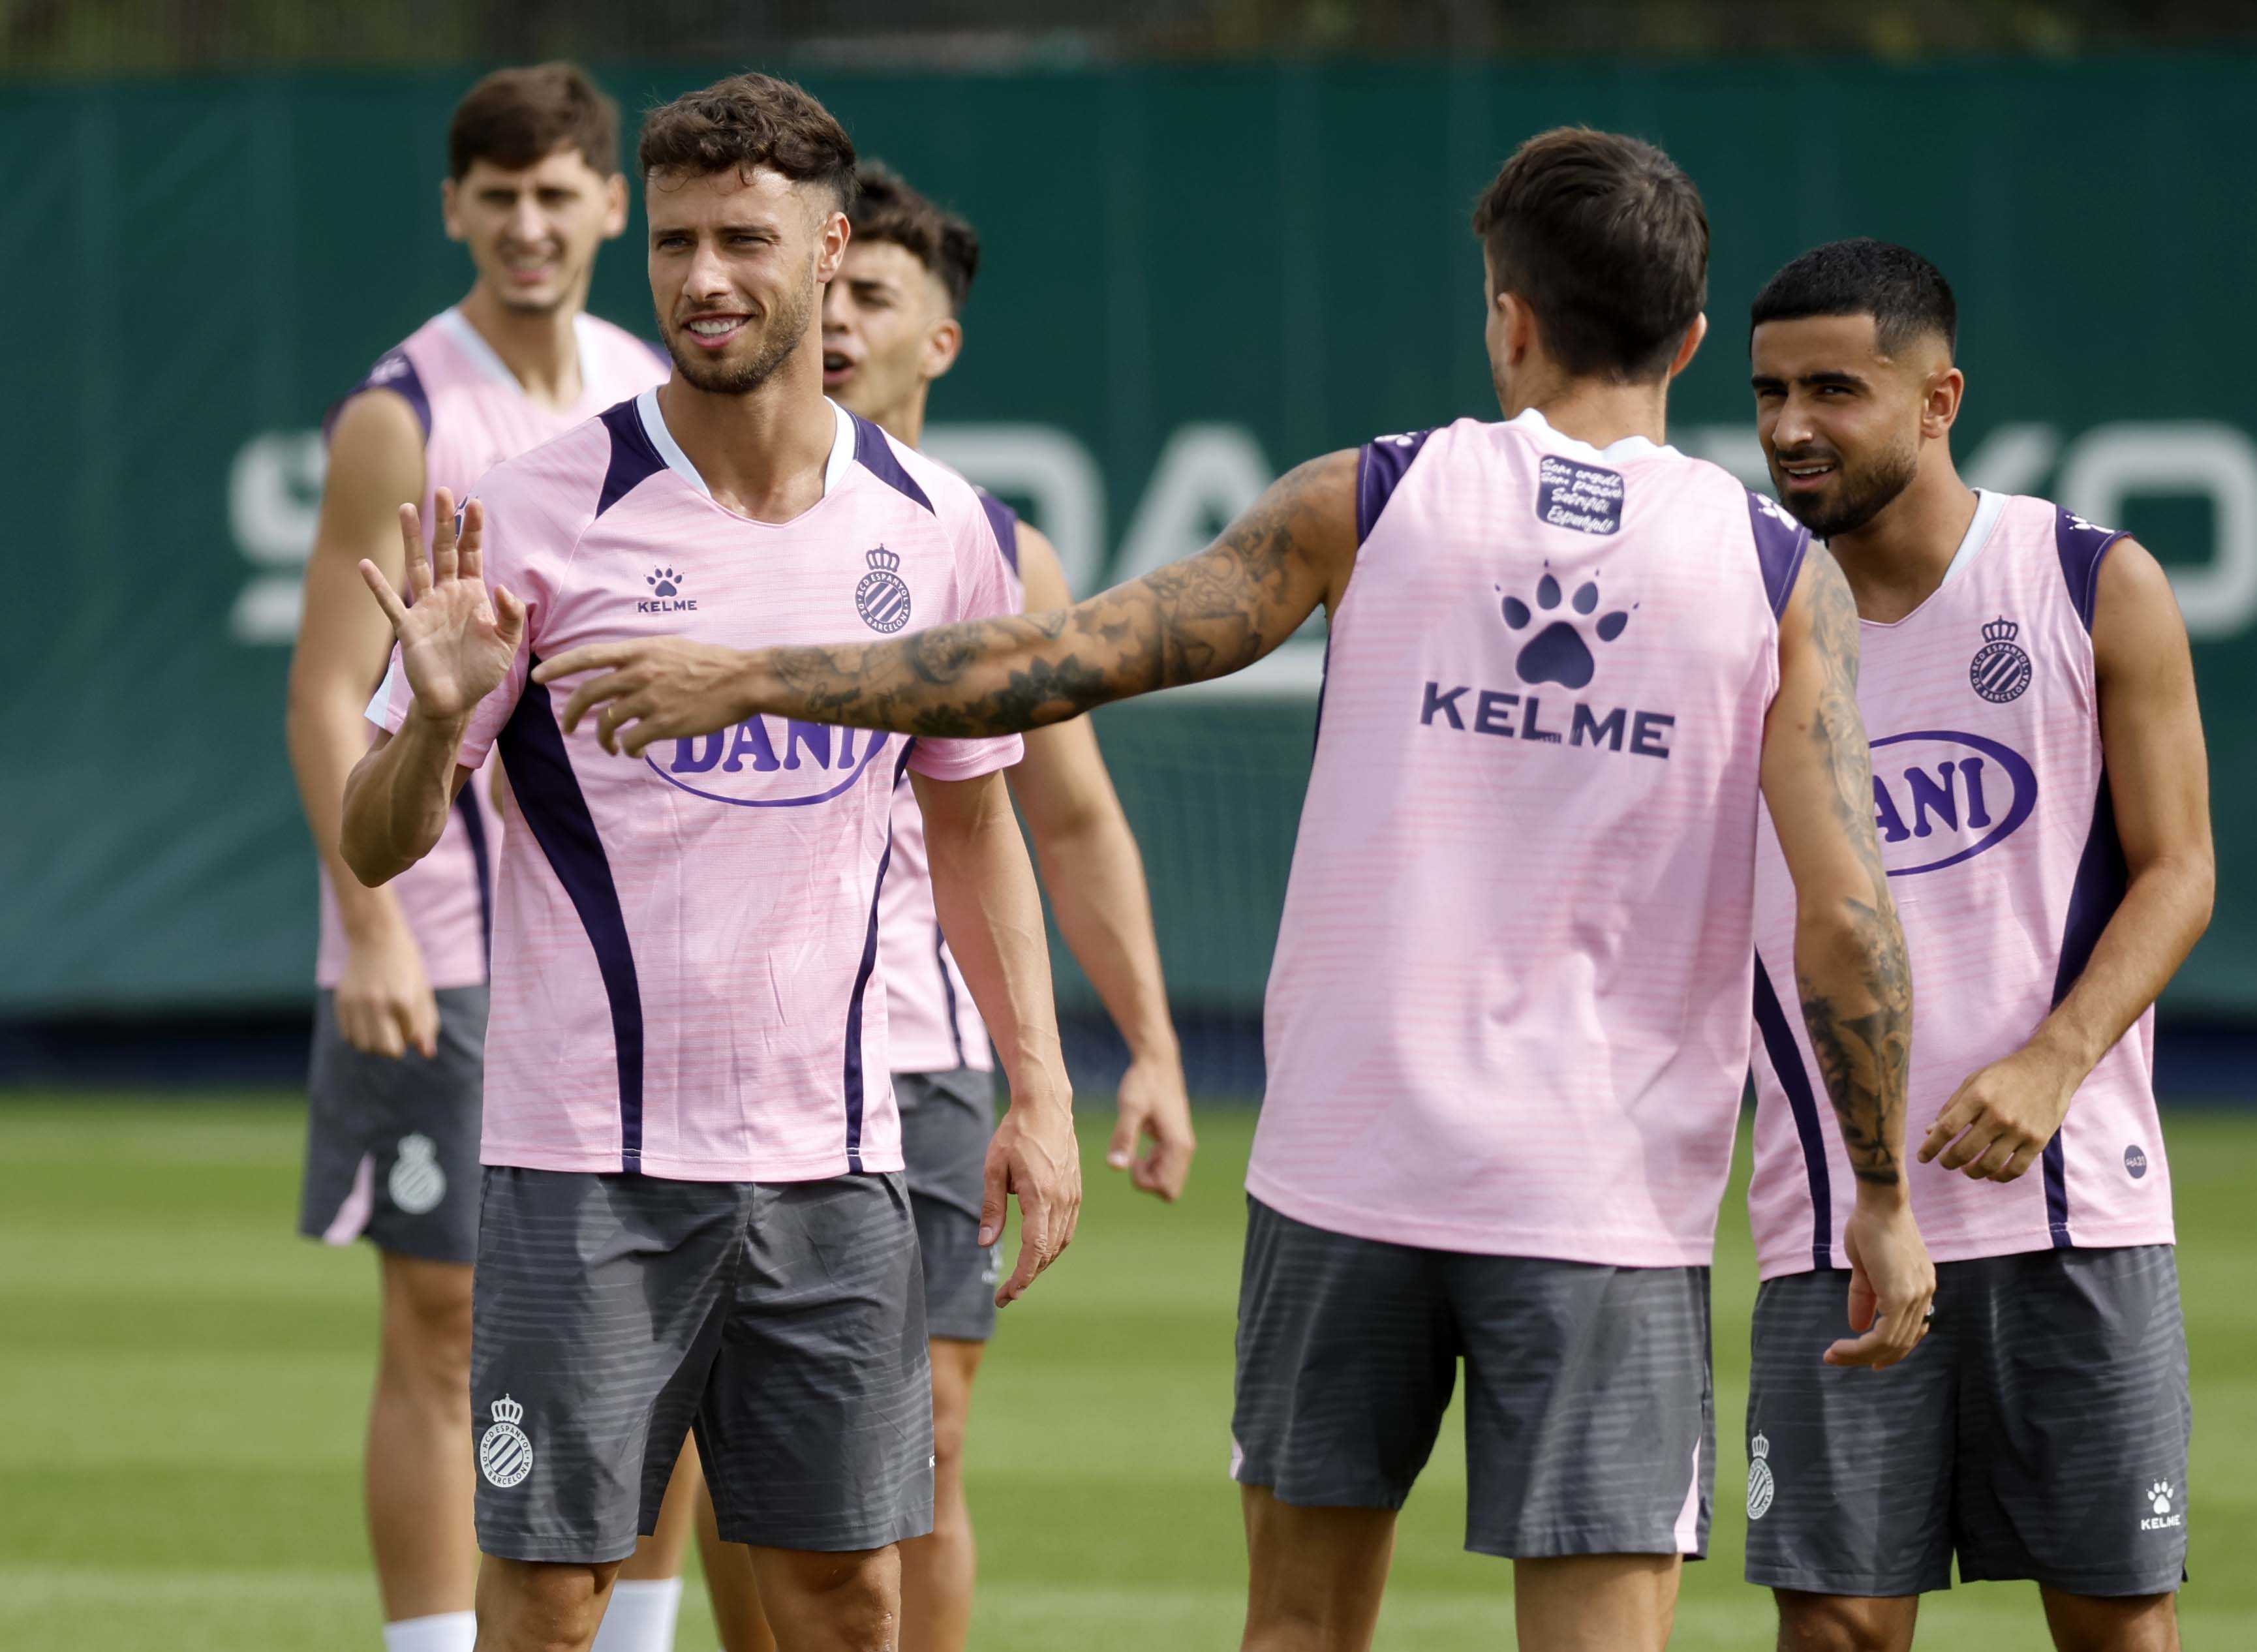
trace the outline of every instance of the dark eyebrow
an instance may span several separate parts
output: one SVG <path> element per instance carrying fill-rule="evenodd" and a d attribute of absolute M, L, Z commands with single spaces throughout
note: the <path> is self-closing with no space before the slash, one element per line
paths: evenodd
<path fill-rule="evenodd" d="M 1841 370 L 1829 370 L 1801 375 L 1796 382 L 1806 386 L 1817 387 L 1831 386 L 1860 389 L 1866 388 L 1867 381 L 1858 375 Z"/>

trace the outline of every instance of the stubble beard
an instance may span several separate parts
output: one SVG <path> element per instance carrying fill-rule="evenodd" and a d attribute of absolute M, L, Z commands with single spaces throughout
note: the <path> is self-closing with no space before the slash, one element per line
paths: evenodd
<path fill-rule="evenodd" d="M 1868 525 L 1911 484 L 1918 470 L 1917 444 L 1908 444 L 1879 455 L 1864 470 L 1853 475 L 1837 453 L 1836 464 L 1841 466 L 1839 485 L 1829 498 L 1797 500 L 1785 487 L 1775 469 L 1772 480 L 1788 510 L 1815 538 L 1824 540 L 1857 532 Z"/>
<path fill-rule="evenodd" d="M 757 352 L 751 359 L 733 365 L 689 353 L 677 341 L 677 328 L 668 328 L 664 339 L 677 371 L 694 388 L 710 394 L 739 396 L 759 390 L 805 341 L 814 310 L 816 289 L 811 280 L 804 288 L 788 296 L 773 313 Z"/>

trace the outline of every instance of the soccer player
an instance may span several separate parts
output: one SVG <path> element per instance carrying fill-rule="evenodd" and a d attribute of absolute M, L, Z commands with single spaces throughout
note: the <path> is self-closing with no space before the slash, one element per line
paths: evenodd
<path fill-rule="evenodd" d="M 1888 1381 L 1867 1382 L 1816 1362 L 1843 1275 L 1842 1158 L 1815 1128 L 1809 1070 L 1832 1055 L 1794 1028 L 1759 964 L 1757 1159 L 1750 1200 L 1764 1278 L 1754 1320 L 1748 1577 L 1777 1591 L 1783 1648 L 1897 1649 L 1911 1645 L 1921 1593 L 1963 1579 L 2035 1579 L 2057 1647 L 2142 1652 L 2176 1648 L 2175 1592 L 2182 1577 L 2190 1406 L 2167 1162 L 2151 1081 L 2153 1002 L 2207 924 L 2214 886 L 2204 749 L 2186 633 L 2162 569 L 2139 543 L 2043 500 L 1970 490 L 1954 469 L 1949 437 L 1964 395 L 1951 289 L 1935 265 L 1906 248 L 1861 239 L 1821 246 L 1785 266 L 1753 301 L 1751 357 L 1759 433 L 1781 499 L 1830 548 L 1850 582 L 1864 638 L 1858 697 L 1874 750 L 1872 804 L 1919 989 L 1909 1102 L 1925 1134 L 1908 1181 L 1917 1218 L 1940 1265 L 1934 1334 Z M 1786 862 L 1766 835 L 1758 856 L 1758 955 L 1781 957 L 1797 920 Z"/>
<path fill-rule="evenodd" d="M 638 152 L 650 226 L 649 278 L 674 376 L 485 476 L 456 533 L 445 492 L 428 562 L 407 529 L 410 607 L 371 563 L 362 568 L 400 640 L 372 713 L 387 731 L 350 777 L 341 844 L 357 876 L 381 884 L 430 851 L 471 771 L 499 749 L 513 805 L 500 864 L 471 1379 L 478 1423 L 480 1652 L 586 1647 L 620 1561 L 650 1524 L 692 1419 L 726 1539 L 751 1544 L 760 1594 L 785 1648 L 878 1646 L 898 1618 L 898 1543 L 931 1527 L 930 1384 L 916 1246 L 888 1072 L 885 997 L 871 991 L 893 788 L 906 766 L 924 813 L 936 900 L 957 958 L 999 1047 L 1013 1098 L 987 1158 L 980 1242 L 994 1242 L 1010 1190 L 1021 1197 L 1022 1250 L 999 1295 L 1015 1298 L 1072 1237 L 1079 1184 L 1034 879 L 999 772 L 1020 755 L 1016 738 L 905 740 L 756 716 L 631 766 L 560 730 L 549 689 L 527 680 L 542 658 L 589 641 L 682 628 L 720 642 L 816 639 L 1010 611 L 1007 566 L 974 491 L 823 397 L 817 300 L 845 250 L 855 156 L 845 131 L 796 86 L 746 74 L 674 101 L 647 117 Z"/>
<path fill-rule="evenodd" d="M 1708 223 L 1692 182 L 1658 149 L 1612 134 L 1560 129 L 1524 144 L 1481 201 L 1488 349 L 1504 420 L 1384 438 L 1292 470 L 1205 552 L 1063 611 L 943 627 L 899 641 L 737 653 L 683 638 L 584 647 L 544 661 L 541 680 L 578 679 L 563 717 L 633 757 L 766 708 L 824 720 L 970 735 L 1055 721 L 1112 699 L 1238 670 L 1285 640 L 1321 603 L 1332 619 L 1320 731 L 1268 997 L 1269 1091 L 1252 1157 L 1234 1437 L 1252 1561 L 1248 1648 L 1362 1648 L 1372 1636 L 1399 1507 L 1429 1452 L 1462 1361 L 1468 1387 L 1468 1547 L 1515 1558 L 1519 1645 L 1534 1652 L 1660 1648 L 1672 1621 L 1681 1556 L 1703 1551 L 1713 1465 L 1707 1274 L 1748 1056 L 1758 801 L 1777 818 L 1798 896 L 1797 981 L 1857 1180 L 1844 1242 L 1854 1268 L 1828 1360 L 1885 1366 L 1917 1345 L 1934 1281 L 1901 1183 L 1908 981 L 1869 807 L 1869 759 L 1854 697 L 1857 621 L 1839 569 L 1772 504 L 1664 444 L 1667 386 L 1702 338 Z"/>
<path fill-rule="evenodd" d="M 903 1652 L 959 1652 L 968 1640 L 977 1557 L 960 1464 L 973 1386 L 995 1324 L 994 1255 L 977 1242 L 983 1162 L 992 1118 L 989 1041 L 937 922 L 916 801 L 905 786 L 895 795 L 893 857 L 880 907 L 879 951 L 911 1203 L 918 1227 L 933 1370 L 936 1472 L 934 1532 L 902 1544 Z M 1188 1098 L 1164 987 L 1141 858 L 1086 718 L 1030 732 L 1023 760 L 1008 772 L 1064 935 L 1111 1013 L 1129 1053 L 1108 1160 L 1143 1189 L 1172 1203 L 1183 1190 L 1195 1147 Z M 953 366 L 965 341 L 960 314 L 980 265 L 980 245 L 970 223 L 941 209 L 888 168 L 864 162 L 842 272 L 824 290 L 824 384 L 837 402 L 914 448 L 921 443 L 930 385 Z M 1061 608 L 1072 600 L 1054 547 L 1000 501 L 981 497 L 1029 608 Z M 759 1652 L 761 1613 L 739 1548 L 708 1543 L 704 1569 L 729 1652 Z"/>
<path fill-rule="evenodd" d="M 363 709 L 385 668 L 392 632 L 355 570 L 364 558 L 403 580 L 397 506 L 445 488 L 462 495 L 484 471 L 665 377 L 651 348 L 584 310 L 597 252 L 626 222 L 616 107 L 579 68 L 557 63 L 496 72 L 473 88 L 453 112 L 442 201 L 447 233 L 467 248 L 477 276 L 467 295 L 386 354 L 330 414 L 329 469 L 289 690 L 289 746 L 322 865 L 322 922 L 301 1232 L 340 1245 L 365 1237 L 380 1257 L 381 1347 L 367 1436 L 366 1503 L 390 1652 L 467 1652 L 475 1572 L 469 1390 L 471 1273 L 477 1238 L 479 1086 L 487 1003 L 489 872 L 499 823 L 484 786 L 465 787 L 429 856 L 385 888 L 363 888 L 339 860 L 338 826 L 346 776 L 370 745 Z"/>

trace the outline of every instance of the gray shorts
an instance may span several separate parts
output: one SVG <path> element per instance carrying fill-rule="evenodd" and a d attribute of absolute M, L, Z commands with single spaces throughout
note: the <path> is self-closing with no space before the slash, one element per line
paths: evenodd
<path fill-rule="evenodd" d="M 933 1491 L 930 1379 L 915 1231 L 900 1175 L 856 1175 L 797 1183 L 725 1183 L 495 1167 L 487 1168 L 475 1281 L 471 1393 L 478 1437 L 477 1526 L 481 1550 L 504 1558 L 594 1564 L 622 1559 L 653 1526 L 685 1435 L 694 1425 L 724 1540 L 789 1550 L 844 1552 L 877 1548 L 931 1530 Z"/>
<path fill-rule="evenodd" d="M 334 992 L 323 990 L 317 999 L 309 1079 L 308 1130 L 299 1226 L 301 1234 L 340 1245 L 364 1237 L 382 1250 L 417 1259 L 470 1265 L 477 1254 L 483 1057 L 488 995 L 483 985 L 438 990 L 438 1054 L 429 1060 L 413 1051 L 398 1059 L 364 1053 L 350 1046 L 337 1026 Z"/>
<path fill-rule="evenodd" d="M 1714 1472 L 1714 1414 L 1709 1341 L 1709 1270 L 1704 1267 L 1631 1268 L 1423 1249 L 1342 1235 L 1289 1218 L 1251 1198 L 1240 1311 L 1233 1476 L 1296 1506 L 1399 1508 L 1429 1456 L 1464 1361 L 1468 1487 L 1466 1548 L 1477 1552 L 1529 1558 L 1617 1553 L 1706 1554 Z"/>
<path fill-rule="evenodd" d="M 1949 1588 L 1955 1551 L 1962 1581 L 2031 1579 L 2070 1593 L 2109 1597 L 2170 1592 L 2183 1581 L 2191 1412 L 2188 1361 L 2174 1251 L 2169 1246 L 2045 1251 L 1939 1264 L 1935 1317 L 1928 1338 L 1901 1364 L 1880 1373 L 1822 1366 L 1823 1348 L 1847 1331 L 1846 1271 L 1807 1272 L 1765 1281 L 1756 1303 L 1749 1418 L 1748 1580 L 1777 1588 L 1846 1596 L 1899 1596 Z"/>
<path fill-rule="evenodd" d="M 1001 1275 L 1001 1243 L 982 1247 L 977 1240 L 987 1152 L 994 1130 L 994 1075 L 969 1069 L 929 1074 L 895 1074 L 893 1082 L 902 1121 L 905 1166 L 922 1256 L 929 1331 L 933 1338 L 985 1342 L 994 1335 L 998 1313 L 993 1297 Z"/>

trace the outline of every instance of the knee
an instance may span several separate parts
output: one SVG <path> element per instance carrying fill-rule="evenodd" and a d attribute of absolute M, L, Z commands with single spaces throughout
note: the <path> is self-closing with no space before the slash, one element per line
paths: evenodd
<path fill-rule="evenodd" d="M 2048 1591 L 2048 1616 L 2056 1652 L 2179 1652 L 2175 1594 L 2107 1598 L 2056 1596 Z"/>
<path fill-rule="evenodd" d="M 802 1554 L 793 1557 L 791 1588 L 797 1598 L 791 1615 L 819 1627 L 819 1645 L 842 1652 L 896 1652 L 901 1634 L 899 1566 L 896 1551 L 890 1548 L 855 1554 Z"/>
<path fill-rule="evenodd" d="M 481 1568 L 478 1595 L 479 1652 L 584 1652 L 599 1627 L 608 1588 L 617 1571 L 616 1565 L 591 1566 L 495 1560 L 489 1557 Z"/>
<path fill-rule="evenodd" d="M 1779 1652 L 1902 1652 L 1910 1644 L 1911 1607 L 1916 1607 L 1917 1597 L 1886 1598 L 1827 1596 L 1780 1592 L 1778 1598 L 1780 1620 Z"/>

